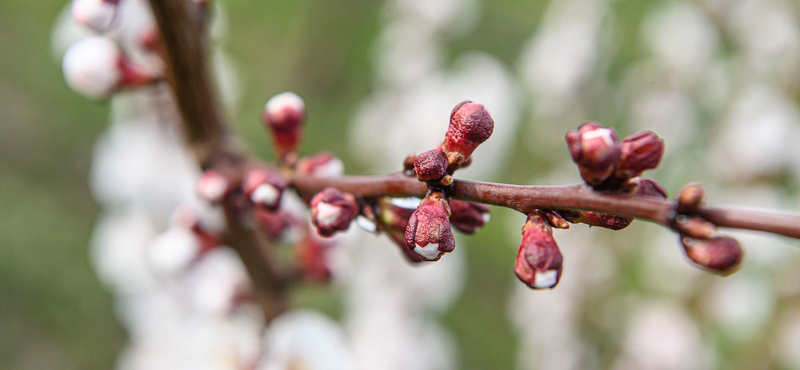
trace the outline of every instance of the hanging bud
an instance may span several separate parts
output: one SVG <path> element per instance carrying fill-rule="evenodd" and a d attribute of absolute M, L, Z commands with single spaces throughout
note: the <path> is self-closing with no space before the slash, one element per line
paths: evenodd
<path fill-rule="evenodd" d="M 439 179 L 446 175 L 446 171 L 448 166 L 448 161 L 440 149 L 434 149 L 416 156 L 414 163 L 414 172 L 420 181 L 430 181 Z"/>
<path fill-rule="evenodd" d="M 265 169 L 258 169 L 248 171 L 244 178 L 242 188 L 244 195 L 254 204 L 273 211 L 277 209 L 280 203 L 283 190 L 288 186 L 287 182 L 281 175 L 274 171 Z"/>
<path fill-rule="evenodd" d="M 276 152 L 280 158 L 284 158 L 288 155 L 296 152 L 299 141 L 302 135 L 302 124 L 305 118 L 305 105 L 302 99 L 296 94 L 292 92 L 285 92 L 274 96 L 268 100 L 265 106 L 263 118 L 273 136 Z"/>
<path fill-rule="evenodd" d="M 219 204 L 230 191 L 231 187 L 230 183 L 225 176 L 218 172 L 213 170 L 207 170 L 201 176 L 196 185 L 197 195 L 202 199 L 213 204 Z"/>
<path fill-rule="evenodd" d="M 327 188 L 315 195 L 312 199 L 310 203 L 312 215 L 312 222 L 321 236 L 331 236 L 338 231 L 343 231 L 347 229 L 352 221 L 358 214 L 359 208 L 355 198 L 350 194 L 343 193 L 335 188 Z"/>
<path fill-rule="evenodd" d="M 619 162 L 615 170 L 615 177 L 622 181 L 641 175 L 643 171 L 656 168 L 660 162 L 664 152 L 664 141 L 651 131 L 641 131 L 624 139 L 622 143 Z"/>
<path fill-rule="evenodd" d="M 494 122 L 488 111 L 482 104 L 474 103 L 470 101 L 465 101 L 458 104 L 452 111 L 449 125 L 442 148 L 450 164 L 456 165 L 460 165 L 468 159 L 476 148 L 490 137 L 494 128 Z"/>
<path fill-rule="evenodd" d="M 449 219 L 451 212 L 447 198 L 440 191 L 432 191 L 420 204 L 410 218 L 405 233 L 405 240 L 407 246 L 427 261 L 438 261 L 444 253 L 451 252 L 455 246 L 455 241 L 451 231 Z"/>
<path fill-rule="evenodd" d="M 312 232 L 308 232 L 306 238 L 295 246 L 295 254 L 300 272 L 305 279 L 314 282 L 326 282 L 330 280 L 332 276 L 332 272 L 330 266 L 328 253 L 333 246 L 330 240 L 321 238 Z"/>
<path fill-rule="evenodd" d="M 323 152 L 312 156 L 301 158 L 298 162 L 296 168 L 297 172 L 304 175 L 322 178 L 333 178 L 342 176 L 344 173 L 344 164 L 339 158 L 330 153 Z"/>
<path fill-rule="evenodd" d="M 71 6 L 71 13 L 73 17 L 78 23 L 97 31 L 103 31 L 108 28 L 116 17 L 117 11 L 118 0 L 73 0 Z"/>
<path fill-rule="evenodd" d="M 424 261 L 419 255 L 407 247 L 405 240 L 405 232 L 410 218 L 415 210 L 415 208 L 410 208 L 398 206 L 392 203 L 392 199 L 388 197 L 382 197 L 377 204 L 376 215 L 377 222 L 380 226 L 379 229 L 383 232 L 389 235 L 390 239 L 398 246 L 403 254 L 409 262 L 416 263 Z"/>
<path fill-rule="evenodd" d="M 617 231 L 625 228 L 632 223 L 633 219 L 625 217 L 608 214 L 589 211 L 565 211 L 563 210 L 558 212 L 563 218 L 573 223 L 583 223 L 590 226 L 601 227 Z"/>
<path fill-rule="evenodd" d="M 723 275 L 728 275 L 733 272 L 740 264 L 743 258 L 743 251 L 738 241 L 729 237 L 719 236 L 706 240 L 701 240 L 681 235 L 681 241 L 687 255 L 695 264 L 704 269 L 711 272 Z"/>
<path fill-rule="evenodd" d="M 558 284 L 562 271 L 563 257 L 553 237 L 551 228 L 546 219 L 538 213 L 531 214 L 522 229 L 522 239 L 514 268 L 516 276 L 528 286 L 533 289 L 549 289 L 554 287 Z"/>
<path fill-rule="evenodd" d="M 103 37 L 96 36 L 84 39 L 71 46 L 65 54 L 62 63 L 62 68 L 66 82 L 71 89 L 93 99 L 105 99 L 118 90 L 140 86 L 155 82 L 155 78 L 141 73 L 131 66 L 118 46 L 110 39 Z"/>
<path fill-rule="evenodd" d="M 485 225 L 490 219 L 490 207 L 484 204 L 475 203 L 455 200 L 450 201 L 451 212 L 450 221 L 453 226 L 460 231 L 467 234 L 472 234 Z"/>
<path fill-rule="evenodd" d="M 589 185 L 595 187 L 600 185 L 611 176 L 620 157 L 621 146 L 614 128 L 604 128 L 594 121 L 583 124 L 577 131 L 570 131 L 566 136 L 567 141 L 573 161 L 577 164 L 582 178 Z"/>
<path fill-rule="evenodd" d="M 705 191 L 700 184 L 689 184 L 682 189 L 678 197 L 678 213 L 685 214 L 694 213 L 698 211 L 705 197 Z"/>

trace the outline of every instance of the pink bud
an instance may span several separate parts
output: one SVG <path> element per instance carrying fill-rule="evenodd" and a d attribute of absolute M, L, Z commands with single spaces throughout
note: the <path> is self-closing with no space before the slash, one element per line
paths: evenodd
<path fill-rule="evenodd" d="M 255 212 L 257 224 L 261 230 L 269 240 L 278 240 L 285 236 L 292 227 L 297 225 L 299 221 L 287 212 L 279 211 L 273 212 L 266 209 L 256 209 Z"/>
<path fill-rule="evenodd" d="M 698 184 L 689 184 L 682 189 L 678 197 L 678 212 L 684 214 L 697 212 L 702 204 L 706 194 L 702 186 Z"/>
<path fill-rule="evenodd" d="M 312 199 L 310 203 L 312 215 L 312 222 L 317 229 L 318 233 L 323 236 L 331 236 L 338 231 L 343 231 L 347 229 L 352 221 L 358 214 L 359 208 L 355 198 L 350 194 L 343 193 L 335 188 L 327 188 L 315 195 Z"/>
<path fill-rule="evenodd" d="M 407 246 L 427 261 L 436 261 L 445 253 L 451 252 L 455 248 L 455 243 L 450 226 L 449 217 L 451 213 L 449 204 L 445 196 L 440 191 L 432 191 L 420 204 L 409 220 L 405 233 L 405 241 Z"/>
<path fill-rule="evenodd" d="M 274 171 L 265 169 L 249 170 L 244 178 L 242 188 L 244 195 L 255 204 L 267 208 L 265 209 L 273 210 L 277 209 L 280 203 L 283 190 L 287 187 L 287 183 L 281 175 Z"/>
<path fill-rule="evenodd" d="M 615 171 L 615 176 L 621 179 L 626 179 L 639 176 L 643 171 L 656 168 L 660 162 L 664 152 L 664 142 L 654 133 L 650 131 L 641 131 L 624 139 L 621 150 L 619 162 Z"/>
<path fill-rule="evenodd" d="M 305 279 L 314 282 L 326 282 L 330 280 L 332 276 L 332 272 L 329 265 L 328 253 L 333 246 L 330 240 L 322 239 L 312 232 L 307 234 L 306 238 L 295 246 L 295 253 L 300 271 Z"/>
<path fill-rule="evenodd" d="M 285 92 L 274 96 L 268 100 L 265 106 L 263 118 L 272 133 L 276 151 L 278 155 L 282 158 L 296 151 L 300 139 L 302 135 L 302 123 L 305 118 L 305 105 L 303 101 L 299 96 L 292 92 Z"/>
<path fill-rule="evenodd" d="M 430 181 L 442 178 L 446 173 L 448 162 L 441 150 L 437 149 L 434 149 L 416 156 L 414 163 L 414 171 L 417 177 L 421 181 Z"/>
<path fill-rule="evenodd" d="M 223 199 L 231 190 L 230 183 L 227 178 L 217 171 L 211 170 L 206 170 L 197 182 L 196 189 L 198 196 L 209 203 L 216 204 L 220 203 Z"/>
<path fill-rule="evenodd" d="M 488 111 L 482 104 L 474 103 L 470 101 L 465 101 L 457 105 L 451 113 L 450 124 L 448 128 L 442 148 L 450 164 L 454 164 L 459 165 L 468 159 L 476 148 L 490 137 L 494 128 L 494 122 Z"/>
<path fill-rule="evenodd" d="M 601 227 L 613 230 L 620 230 L 625 228 L 632 223 L 633 219 L 609 214 L 589 211 L 559 211 L 560 216 L 561 215 L 567 220 L 574 223 L 583 223 L 590 226 Z"/>
<path fill-rule="evenodd" d="M 587 184 L 595 187 L 600 185 L 611 176 L 620 157 L 621 146 L 614 128 L 604 128 L 595 122 L 588 122 L 580 127 L 577 131 L 570 131 L 566 136 L 567 141 L 573 161 L 578 165 L 581 176 Z"/>
<path fill-rule="evenodd" d="M 540 214 L 531 214 L 522 229 L 522 239 L 514 268 L 516 276 L 529 287 L 533 289 L 549 289 L 554 287 L 558 284 L 562 271 L 563 257 L 552 235 L 552 230 L 547 221 Z"/>
<path fill-rule="evenodd" d="M 739 243 L 734 239 L 723 236 L 719 236 L 704 240 L 695 239 L 685 236 L 681 236 L 681 242 L 685 249 L 687 256 L 696 264 L 700 267 L 710 272 L 725 275 L 732 273 L 740 264 L 743 258 L 743 251 Z"/>
<path fill-rule="evenodd" d="M 330 153 L 323 152 L 312 156 L 300 158 L 296 166 L 297 172 L 304 175 L 323 178 L 333 178 L 342 176 L 344 173 L 344 164 L 339 158 Z"/>
<path fill-rule="evenodd" d="M 450 217 L 450 221 L 453 226 L 460 231 L 467 234 L 474 234 L 478 229 L 483 227 L 490 220 L 490 207 L 484 204 L 475 203 L 455 200 L 451 200 L 450 205 L 452 213 Z"/>
<path fill-rule="evenodd" d="M 117 11 L 118 0 L 73 0 L 71 7 L 71 14 L 76 21 L 81 24 L 97 31 L 102 31 L 107 29 L 115 19 Z"/>

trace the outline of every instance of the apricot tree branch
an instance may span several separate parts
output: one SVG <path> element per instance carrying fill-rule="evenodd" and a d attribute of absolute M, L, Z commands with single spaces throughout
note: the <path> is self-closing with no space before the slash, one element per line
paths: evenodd
<path fill-rule="evenodd" d="M 560 186 L 524 186 L 461 180 L 454 180 L 451 196 L 455 199 L 506 207 L 528 214 L 539 209 L 594 211 L 647 220 L 669 227 L 676 216 L 676 202 L 652 197 L 613 193 L 599 192 L 584 184 Z M 303 196 L 312 195 L 328 187 L 335 187 L 342 191 L 365 197 L 390 196 L 425 196 L 427 189 L 425 183 L 419 181 L 414 177 L 399 173 L 385 176 L 360 176 L 329 179 L 298 175 L 294 179 L 292 186 Z M 770 212 L 718 207 L 700 207 L 698 214 L 718 227 L 753 230 L 777 234 L 793 238 L 800 239 L 800 215 L 784 215 Z"/>
<path fill-rule="evenodd" d="M 149 0 L 154 15 L 158 25 L 165 52 L 169 80 L 172 85 L 177 104 L 183 118 L 181 127 L 186 141 L 193 151 L 202 168 L 215 168 L 225 173 L 235 182 L 240 180 L 246 166 L 245 153 L 237 147 L 230 136 L 215 98 L 208 70 L 203 31 L 197 25 L 204 22 L 199 8 L 190 0 Z M 222 203 L 228 226 L 223 240 L 239 254 L 253 283 L 254 293 L 268 320 L 285 310 L 287 302 L 286 293 L 286 280 L 275 268 L 269 246 L 238 210 L 240 194 L 231 194 Z"/>

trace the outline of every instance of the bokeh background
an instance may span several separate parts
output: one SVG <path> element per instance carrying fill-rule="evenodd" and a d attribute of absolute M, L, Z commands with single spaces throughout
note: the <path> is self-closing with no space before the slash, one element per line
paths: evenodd
<path fill-rule="evenodd" d="M 513 183 L 567 183 L 579 181 L 563 141 L 563 133 L 590 119 L 614 126 L 624 136 L 646 128 L 664 136 L 668 149 L 662 168 L 652 174 L 674 195 L 686 182 L 699 181 L 708 187 L 713 202 L 791 210 L 800 210 L 800 21 L 800 2 L 786 0 L 580 0 L 404 1 L 238 1 L 223 2 L 225 35 L 220 38 L 235 70 L 239 100 L 230 114 L 237 130 L 256 155 L 272 158 L 270 142 L 258 119 L 265 100 L 288 89 L 305 98 L 309 118 L 302 152 L 331 151 L 342 157 L 349 173 L 377 173 L 397 168 L 405 152 L 429 148 L 446 126 L 450 107 L 467 97 L 485 103 L 497 120 L 496 143 L 477 158 L 472 178 Z M 509 211 L 495 210 L 491 224 L 464 243 L 463 291 L 434 315 L 456 341 L 458 369 L 548 368 L 739 369 L 800 369 L 800 243 L 779 238 L 737 233 L 748 252 L 742 271 L 725 279 L 701 273 L 685 262 L 674 235 L 640 222 L 619 233 L 577 226 L 556 235 L 566 258 L 563 282 L 552 292 L 529 292 L 514 278 L 512 268 L 523 218 Z M 52 40 L 54 24 L 66 5 L 62 0 L 0 0 L 0 327 L 0 369 L 111 369 L 128 338 L 114 316 L 114 301 L 95 275 L 86 251 L 100 210 L 87 186 L 94 142 L 107 125 L 109 106 L 87 100 L 66 88 Z M 316 308 L 338 318 L 346 315 L 342 287 L 303 286 L 292 295 L 296 306 Z"/>

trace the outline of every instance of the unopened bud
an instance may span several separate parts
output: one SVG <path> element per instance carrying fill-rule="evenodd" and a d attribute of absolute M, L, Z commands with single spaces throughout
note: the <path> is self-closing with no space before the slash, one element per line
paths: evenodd
<path fill-rule="evenodd" d="M 684 214 L 694 213 L 698 211 L 706 195 L 705 191 L 700 184 L 690 184 L 682 189 L 678 197 L 678 212 Z"/>
<path fill-rule="evenodd" d="M 263 118 L 272 133 L 276 151 L 280 158 L 285 158 L 288 154 L 296 152 L 297 147 L 302 134 L 302 122 L 304 121 L 306 112 L 303 100 L 296 94 L 292 92 L 285 92 L 274 96 L 268 100 L 265 106 Z"/>
<path fill-rule="evenodd" d="M 673 222 L 673 228 L 681 234 L 697 239 L 710 239 L 716 232 L 716 225 L 700 217 L 693 217 L 682 215 L 678 215 Z"/>
<path fill-rule="evenodd" d="M 409 249 L 405 241 L 405 232 L 410 218 L 415 210 L 415 208 L 402 207 L 394 204 L 391 198 L 384 197 L 379 200 L 376 215 L 377 221 L 380 225 L 380 230 L 388 234 L 390 238 L 399 248 L 408 261 L 414 263 L 418 263 L 424 261 L 420 255 Z"/>
<path fill-rule="evenodd" d="M 626 191 L 630 194 L 636 195 L 651 196 L 666 199 L 667 197 L 667 193 L 663 186 L 655 180 L 637 177 L 629 180 L 625 185 L 624 191 Z"/>
<path fill-rule="evenodd" d="M 405 233 L 405 241 L 407 246 L 427 261 L 438 261 L 444 253 L 451 252 L 455 246 L 455 241 L 451 231 L 449 218 L 451 213 L 447 198 L 440 192 L 432 191 L 420 204 L 410 218 Z"/>
<path fill-rule="evenodd" d="M 320 178 L 330 178 L 341 177 L 344 173 L 344 164 L 339 158 L 330 153 L 324 152 L 311 156 L 302 158 L 297 162 L 296 171 L 302 174 Z"/>
<path fill-rule="evenodd" d="M 270 210 L 276 210 L 280 204 L 283 190 L 288 186 L 287 182 L 281 175 L 274 171 L 265 169 L 249 170 L 243 179 L 242 190 L 244 194 L 252 203 Z"/>
<path fill-rule="evenodd" d="M 457 105 L 451 113 L 450 124 L 448 128 L 442 148 L 450 164 L 459 165 L 468 159 L 476 148 L 490 137 L 494 128 L 494 122 L 489 112 L 482 104 L 474 103 L 470 101 L 465 101 Z"/>
<path fill-rule="evenodd" d="M 295 246 L 295 253 L 300 271 L 305 279 L 314 282 L 326 282 L 330 280 L 332 276 L 332 272 L 330 266 L 328 252 L 333 246 L 330 240 L 322 239 L 312 232 L 307 234 L 306 238 Z"/>
<path fill-rule="evenodd" d="M 217 171 L 211 170 L 207 170 L 201 176 L 196 185 L 196 190 L 199 197 L 209 203 L 216 204 L 220 203 L 223 199 L 231 190 L 231 185 L 227 178 Z"/>
<path fill-rule="evenodd" d="M 78 23 L 97 31 L 102 31 L 107 29 L 116 17 L 117 11 L 118 0 L 73 0 L 71 7 L 71 13 L 73 17 Z"/>
<path fill-rule="evenodd" d="M 266 209 L 256 209 L 255 212 L 257 224 L 266 237 L 270 240 L 278 240 L 287 235 L 290 230 L 298 224 L 298 220 L 297 220 L 287 212 L 279 211 L 272 212 Z"/>
<path fill-rule="evenodd" d="M 714 237 L 708 240 L 700 240 L 685 236 L 681 236 L 681 242 L 685 249 L 687 255 L 695 264 L 704 269 L 711 272 L 723 275 L 727 275 L 733 272 L 740 264 L 743 258 L 743 251 L 738 241 L 729 237 L 721 236 Z"/>
<path fill-rule="evenodd" d="M 77 92 L 94 99 L 104 99 L 120 89 L 139 86 L 154 82 L 155 78 L 139 72 L 130 65 L 117 44 L 105 37 L 96 36 L 84 39 L 71 46 L 65 54 L 62 63 L 62 67 L 65 79 L 70 88 Z"/>
<path fill-rule="evenodd" d="M 450 221 L 453 226 L 460 231 L 467 234 L 472 234 L 485 225 L 490 219 L 490 207 L 484 204 L 475 203 L 463 201 L 451 200 L 450 202 L 451 212 Z"/>
<path fill-rule="evenodd" d="M 563 257 L 553 237 L 551 228 L 547 220 L 538 214 L 531 214 L 522 229 L 522 239 L 514 268 L 515 273 L 519 279 L 532 289 L 549 289 L 554 287 L 558 284 L 562 271 Z"/>
<path fill-rule="evenodd" d="M 350 224 L 358 214 L 359 209 L 355 198 L 351 194 L 343 193 L 335 188 L 327 188 L 315 195 L 312 199 L 310 203 L 312 215 L 312 222 L 321 236 L 331 236 L 338 231 L 343 231 L 349 228 Z"/>
<path fill-rule="evenodd" d="M 416 156 L 414 163 L 414 172 L 420 181 L 430 181 L 439 179 L 446 175 L 446 172 L 448 165 L 447 159 L 440 149 L 434 149 Z"/>
<path fill-rule="evenodd" d="M 625 228 L 630 225 L 633 220 L 634 219 L 625 217 L 608 214 L 589 211 L 562 211 L 564 210 L 558 212 L 565 219 L 573 223 L 583 223 L 592 226 L 601 227 L 613 230 L 620 230 Z"/>
<path fill-rule="evenodd" d="M 615 171 L 615 176 L 622 181 L 631 178 L 639 176 L 643 171 L 656 168 L 660 162 L 664 152 L 664 141 L 651 131 L 641 131 L 624 139 L 622 143 L 620 159 Z"/>
<path fill-rule="evenodd" d="M 588 122 L 581 126 L 578 130 L 567 133 L 566 138 L 573 161 L 578 165 L 581 176 L 587 184 L 595 187 L 600 185 L 611 176 L 620 157 L 621 146 L 614 128 L 604 128 L 595 122 Z"/>

